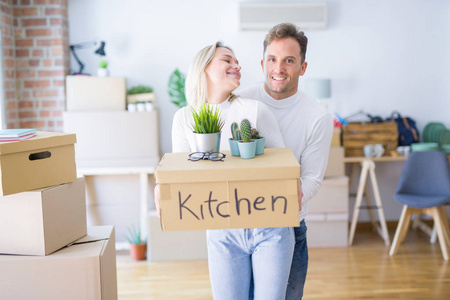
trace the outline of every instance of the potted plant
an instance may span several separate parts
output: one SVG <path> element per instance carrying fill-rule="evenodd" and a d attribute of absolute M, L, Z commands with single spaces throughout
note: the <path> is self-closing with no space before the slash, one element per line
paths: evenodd
<path fill-rule="evenodd" d="M 177 69 L 175 69 L 175 70 L 171 75 L 169 79 L 168 87 L 168 91 L 171 99 L 171 102 L 178 106 L 180 108 L 181 108 L 187 105 L 187 101 L 185 97 L 185 75 L 182 73 Z"/>
<path fill-rule="evenodd" d="M 107 77 L 109 76 L 109 72 L 107 68 L 108 67 L 108 63 L 105 59 L 101 59 L 99 63 L 99 68 L 97 70 L 97 76 L 100 77 Z"/>
<path fill-rule="evenodd" d="M 140 226 L 135 227 L 133 226 L 128 229 L 128 234 L 126 237 L 127 240 L 130 244 L 130 254 L 133 259 L 138 261 L 141 260 L 145 260 L 146 258 L 146 250 L 147 246 L 146 241 L 145 239 L 142 239 Z"/>
<path fill-rule="evenodd" d="M 252 135 L 251 133 L 252 139 L 252 140 L 256 141 L 256 155 L 259 155 L 264 154 L 265 142 L 265 138 L 260 136 L 259 132 L 257 129 L 253 128 L 251 129 Z"/>
<path fill-rule="evenodd" d="M 221 131 L 225 121 L 222 121 L 219 110 L 214 108 L 206 103 L 205 103 L 197 109 L 191 107 L 191 110 L 194 121 L 192 125 L 192 129 L 194 133 L 196 140 L 196 152 L 219 152 L 220 148 L 220 141 Z"/>
<path fill-rule="evenodd" d="M 155 96 L 152 87 L 144 85 L 138 85 L 128 89 L 127 94 L 127 104 L 136 103 L 136 106 L 142 106 L 137 108 L 138 111 L 149 111 L 153 110 L 153 103 L 155 100 Z"/>
<path fill-rule="evenodd" d="M 241 136 L 239 128 L 239 125 L 235 122 L 234 121 L 231 125 L 231 128 L 232 138 L 229 139 L 229 141 L 231 153 L 234 156 L 240 156 L 238 142 L 241 141 Z"/>
<path fill-rule="evenodd" d="M 247 119 L 243 119 L 240 126 L 240 130 L 242 141 L 239 142 L 238 145 L 241 158 L 248 159 L 254 158 L 256 153 L 256 142 L 251 140 L 252 134 L 251 126 L 249 120 Z"/>

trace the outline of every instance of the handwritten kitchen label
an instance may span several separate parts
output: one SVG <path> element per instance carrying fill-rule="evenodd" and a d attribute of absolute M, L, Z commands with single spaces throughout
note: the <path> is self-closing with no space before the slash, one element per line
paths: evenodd
<path fill-rule="evenodd" d="M 161 201 L 162 224 L 164 230 L 184 230 L 205 229 L 273 227 L 298 226 L 298 214 L 299 210 L 297 192 L 297 180 L 275 180 L 271 181 L 249 181 L 227 182 L 170 184 L 170 187 L 162 184 Z"/>

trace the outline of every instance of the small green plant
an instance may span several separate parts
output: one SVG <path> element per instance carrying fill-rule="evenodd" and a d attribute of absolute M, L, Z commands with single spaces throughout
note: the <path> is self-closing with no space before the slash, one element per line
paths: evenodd
<path fill-rule="evenodd" d="M 99 67 L 102 68 L 106 69 L 108 66 L 108 62 L 106 60 L 102 59 L 101 59 L 99 63 Z"/>
<path fill-rule="evenodd" d="M 224 121 L 221 120 L 220 111 L 205 103 L 199 107 L 198 111 L 191 106 L 191 111 L 194 119 L 194 123 L 192 124 L 192 128 L 195 133 L 216 133 L 221 131 L 224 124 Z"/>
<path fill-rule="evenodd" d="M 153 88 L 149 86 L 142 85 L 138 85 L 133 87 L 129 89 L 128 88 L 127 94 L 130 95 L 140 94 L 151 93 L 153 92 Z"/>
<path fill-rule="evenodd" d="M 187 101 L 185 95 L 185 75 L 182 73 L 177 69 L 175 69 L 175 70 L 171 75 L 169 79 L 168 88 L 168 92 L 171 98 L 171 102 L 178 106 L 180 108 L 181 108 L 187 105 Z"/>
<path fill-rule="evenodd" d="M 232 137 L 233 140 L 241 140 L 241 136 L 238 124 L 235 122 L 234 121 L 231 125 L 231 129 Z"/>
<path fill-rule="evenodd" d="M 127 241 L 131 244 L 137 244 L 137 245 L 146 243 L 146 239 L 142 239 L 140 226 L 138 225 L 137 227 L 131 226 L 128 229 L 128 234 L 126 237 Z"/>
<path fill-rule="evenodd" d="M 245 144 L 245 142 L 250 142 L 251 140 L 252 133 L 251 129 L 251 125 L 248 119 L 243 119 L 241 122 L 240 129 L 242 140 Z"/>

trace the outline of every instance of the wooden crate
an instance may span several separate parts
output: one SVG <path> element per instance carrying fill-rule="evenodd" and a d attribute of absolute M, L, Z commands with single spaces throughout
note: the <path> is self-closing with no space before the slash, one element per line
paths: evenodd
<path fill-rule="evenodd" d="M 398 133 L 397 124 L 394 122 L 372 123 L 351 122 L 349 125 L 342 127 L 343 133 L 343 145 L 345 149 L 345 156 L 364 156 L 364 152 L 363 149 L 365 145 L 372 144 L 382 144 L 385 149 L 385 152 L 383 156 L 391 156 L 391 153 L 396 151 L 398 140 Z"/>

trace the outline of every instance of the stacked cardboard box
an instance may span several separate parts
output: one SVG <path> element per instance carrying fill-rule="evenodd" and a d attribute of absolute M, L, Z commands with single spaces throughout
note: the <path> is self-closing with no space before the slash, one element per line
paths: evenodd
<path fill-rule="evenodd" d="M 85 183 L 84 178 L 77 179 L 74 152 L 75 134 L 38 132 L 36 137 L 23 141 L 0 143 L 0 270 L 0 292 L 5 299 L 117 299 L 117 288 L 115 267 L 114 232 L 112 227 L 87 229 L 86 217 Z M 105 274 L 104 270 L 110 271 Z"/>
<path fill-rule="evenodd" d="M 321 186 L 318 192 L 308 203 L 308 215 L 306 216 L 308 245 L 310 247 L 343 247 L 347 246 L 348 232 L 348 178 L 345 174 L 344 161 L 344 148 L 340 146 L 340 142 L 338 138 L 340 132 L 335 131 L 336 138 L 334 138 L 330 151 L 327 168 L 325 172 L 325 176 Z"/>

